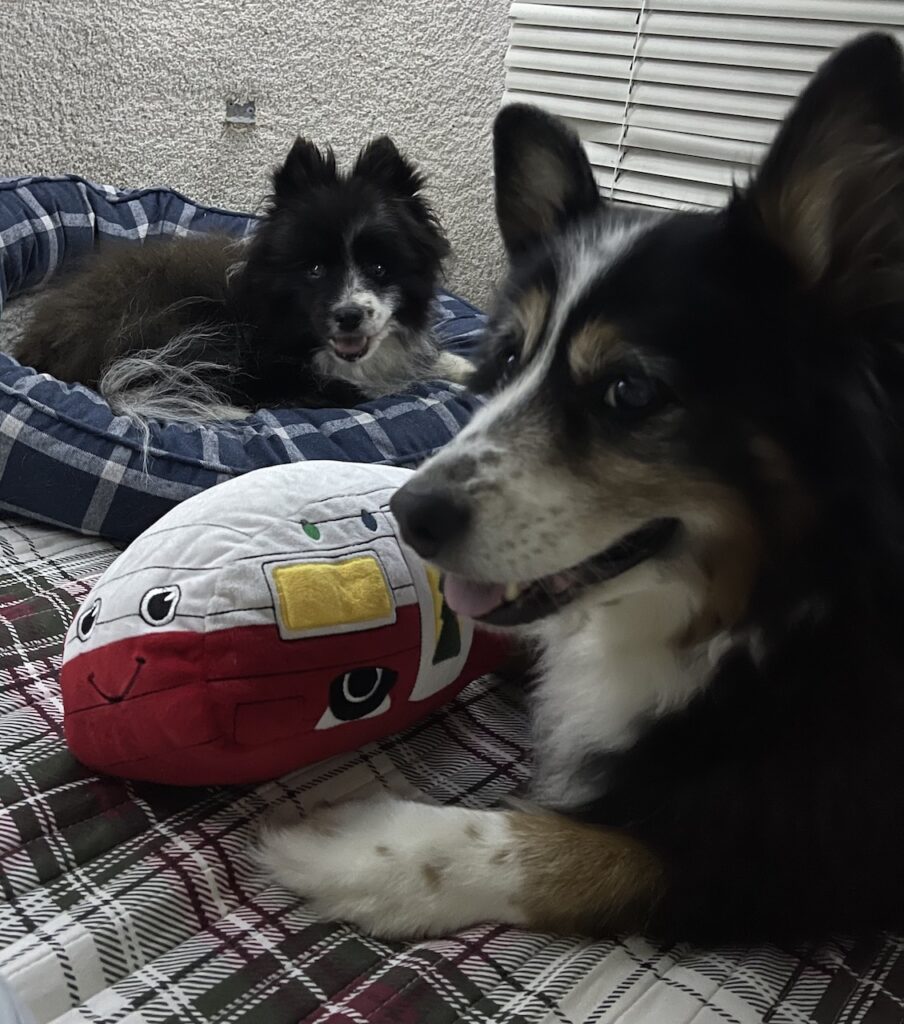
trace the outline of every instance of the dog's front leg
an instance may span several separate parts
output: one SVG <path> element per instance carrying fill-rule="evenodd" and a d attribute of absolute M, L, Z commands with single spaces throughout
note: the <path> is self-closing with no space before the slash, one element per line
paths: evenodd
<path fill-rule="evenodd" d="M 487 921 L 560 932 L 591 932 L 641 928 L 646 922 L 662 887 L 662 867 L 645 847 L 618 832 L 590 827 L 554 814 L 529 814 L 517 811 L 486 811 L 429 805 L 395 799 L 348 803 L 317 811 L 300 824 L 266 832 L 258 858 L 269 873 L 282 884 L 308 898 L 316 912 L 327 918 L 345 920 L 372 934 L 388 938 L 408 938 L 448 934 L 460 928 Z"/>

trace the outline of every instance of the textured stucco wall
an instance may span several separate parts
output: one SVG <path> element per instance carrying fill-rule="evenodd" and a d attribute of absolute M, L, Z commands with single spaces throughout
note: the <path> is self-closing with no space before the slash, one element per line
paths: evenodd
<path fill-rule="evenodd" d="M 340 157 L 348 159 L 373 134 L 389 132 L 430 174 L 433 195 L 457 254 L 450 272 L 450 284 L 472 299 L 483 303 L 501 264 L 492 211 L 489 128 L 501 97 L 508 0 L 181 0 L 161 0 L 140 4 L 124 0 L 0 0 L 0 175 L 73 172 L 116 185 L 168 185 L 202 201 L 246 209 L 254 206 L 266 189 L 266 173 L 298 132 L 335 144 Z M 247 132 L 224 127 L 225 99 L 232 94 L 257 100 L 257 127 Z"/>

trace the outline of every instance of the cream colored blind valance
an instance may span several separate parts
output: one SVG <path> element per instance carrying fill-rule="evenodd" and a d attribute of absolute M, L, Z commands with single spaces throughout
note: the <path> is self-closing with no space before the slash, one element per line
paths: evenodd
<path fill-rule="evenodd" d="M 532 102 L 566 118 L 581 135 L 603 193 L 615 199 L 661 207 L 722 205 L 733 183 L 743 183 L 769 143 L 789 105 L 815 69 L 836 46 L 869 29 L 892 31 L 904 44 L 904 0 L 567 0 L 515 0 L 511 6 L 512 25 L 507 55 L 505 102 Z"/>

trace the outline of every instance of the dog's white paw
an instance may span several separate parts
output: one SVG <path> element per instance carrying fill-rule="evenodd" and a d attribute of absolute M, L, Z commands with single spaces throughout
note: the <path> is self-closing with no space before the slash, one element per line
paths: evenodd
<path fill-rule="evenodd" d="M 442 351 L 438 356 L 435 368 L 437 377 L 458 384 L 467 384 L 474 372 L 474 366 L 470 361 L 463 357 L 447 351 Z"/>
<path fill-rule="evenodd" d="M 521 875 L 506 813 L 427 805 L 393 798 L 348 803 L 315 811 L 300 824 L 266 830 L 257 857 L 265 870 L 286 887 L 308 898 L 315 912 L 322 917 L 347 921 L 372 934 L 388 938 L 410 938 L 445 934 L 486 920 L 522 925 L 526 917 L 517 904 Z"/>

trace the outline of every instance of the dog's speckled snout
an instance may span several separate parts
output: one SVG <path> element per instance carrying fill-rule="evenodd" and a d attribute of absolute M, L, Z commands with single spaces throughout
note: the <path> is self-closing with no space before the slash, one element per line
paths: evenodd
<path fill-rule="evenodd" d="M 425 559 L 434 559 L 451 545 L 461 540 L 468 531 L 472 517 L 470 504 L 461 495 L 445 485 L 416 477 L 396 492 L 391 501 L 391 509 L 398 523 L 404 541 Z"/>

